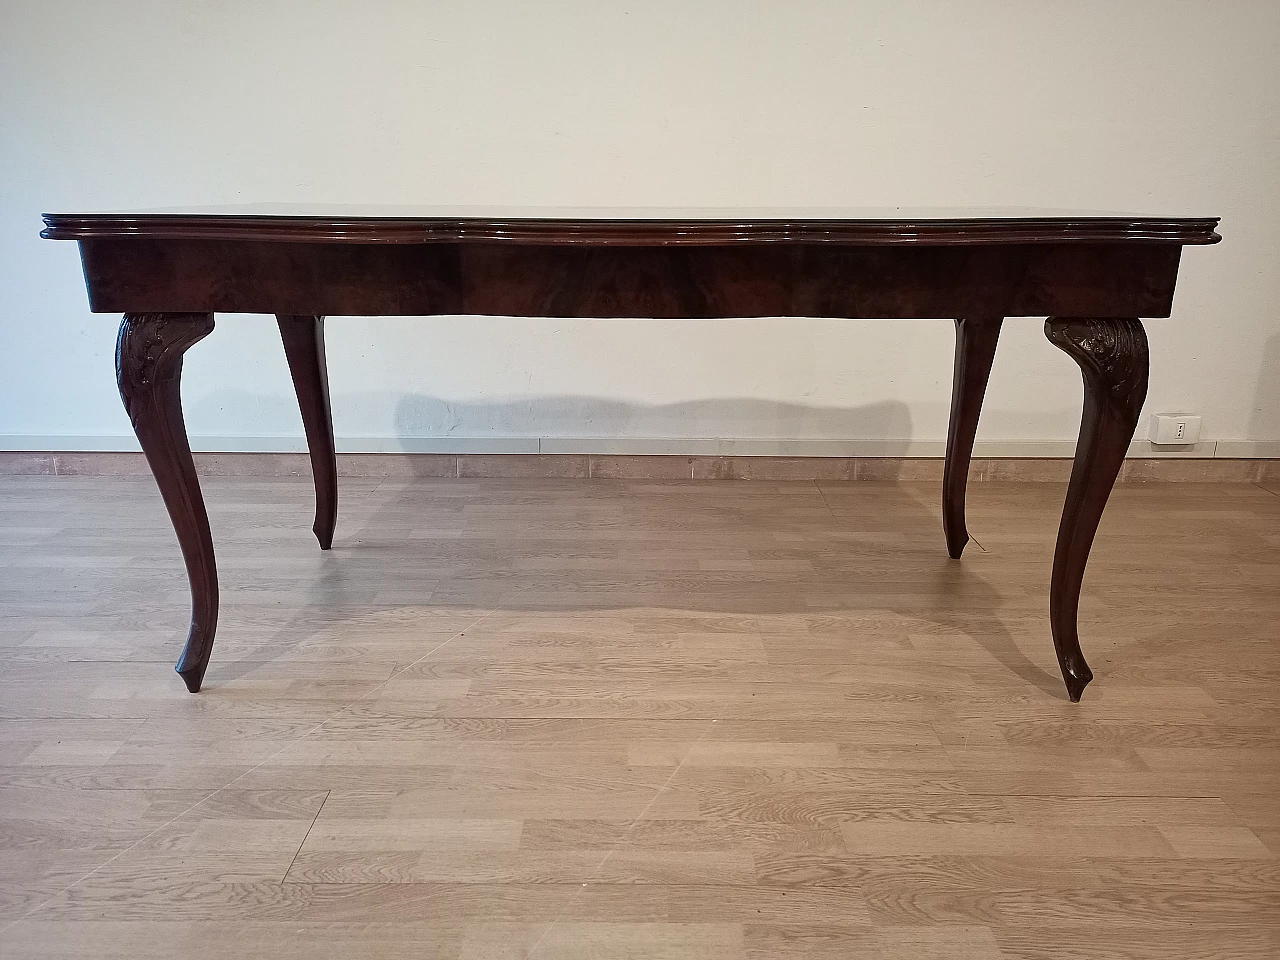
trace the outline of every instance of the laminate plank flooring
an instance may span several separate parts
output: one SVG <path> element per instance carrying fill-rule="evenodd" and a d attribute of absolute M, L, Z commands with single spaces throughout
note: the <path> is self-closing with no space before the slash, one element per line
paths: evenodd
<path fill-rule="evenodd" d="M 189 696 L 171 670 L 186 629 L 187 589 L 175 539 L 149 477 L 9 477 L 0 489 L 0 957 L 559 958 L 1256 958 L 1280 956 L 1280 499 L 1266 484 L 1122 484 L 1115 491 L 1094 550 L 1081 605 L 1081 638 L 1097 676 L 1080 705 L 1067 703 L 1048 637 L 1047 590 L 1062 484 L 975 483 L 968 494 L 971 543 L 962 562 L 946 559 L 935 484 L 372 479 L 345 479 L 335 549 L 323 555 L 312 540 L 309 479 L 211 477 L 205 483 L 223 590 L 220 632 L 203 693 Z"/>

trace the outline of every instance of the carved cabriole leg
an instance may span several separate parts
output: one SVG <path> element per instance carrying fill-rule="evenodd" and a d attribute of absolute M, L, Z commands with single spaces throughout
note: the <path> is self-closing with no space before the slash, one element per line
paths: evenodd
<path fill-rule="evenodd" d="M 120 393 L 169 513 L 184 557 L 192 596 L 192 614 L 188 638 L 176 667 L 190 692 L 198 692 L 211 654 L 218 614 L 218 588 L 212 538 L 183 420 L 179 392 L 184 351 L 213 331 L 213 315 L 207 314 L 126 314 L 120 326 L 116 356 L 117 377 Z"/>
<path fill-rule="evenodd" d="M 973 445 L 981 409 L 1003 318 L 956 319 L 956 346 L 953 380 L 953 389 L 943 481 L 943 524 L 949 555 L 958 560 L 969 539 L 965 521 L 965 501 L 967 480 Z"/>
<path fill-rule="evenodd" d="M 1077 613 L 1081 586 L 1092 542 L 1111 490 L 1121 468 L 1147 392 L 1149 360 L 1147 338 L 1140 319 L 1085 319 L 1049 318 L 1045 327 L 1048 339 L 1075 359 L 1083 372 L 1084 402 L 1081 429 L 1058 537 L 1053 566 L 1050 601 L 1051 628 L 1057 655 L 1071 701 L 1078 702 L 1083 690 L 1093 676 L 1080 649 L 1077 628 Z"/>
<path fill-rule="evenodd" d="M 311 459 L 316 497 L 316 511 L 313 529 L 322 550 L 330 549 L 336 523 L 337 507 L 337 484 L 336 455 L 332 426 L 323 331 L 323 317 L 278 315 L 278 323 L 300 408 Z"/>

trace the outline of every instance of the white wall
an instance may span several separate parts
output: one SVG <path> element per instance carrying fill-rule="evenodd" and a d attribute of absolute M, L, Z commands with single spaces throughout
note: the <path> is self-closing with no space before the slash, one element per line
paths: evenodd
<path fill-rule="evenodd" d="M 224 0 L 215 2 L 0 0 L 0 447 L 124 447 L 131 439 L 112 376 L 115 318 L 88 313 L 74 244 L 39 241 L 40 212 L 260 201 L 555 205 L 847 206 L 1041 206 L 1223 217 L 1223 244 L 1186 250 L 1173 319 L 1150 322 L 1153 370 L 1148 410 L 1199 412 L 1219 453 L 1280 450 L 1280 2 L 1199 0 L 746 2 L 742 0 L 469 2 Z M 910 450 L 935 451 L 945 432 L 953 337 L 949 322 L 769 321 L 677 322 L 443 318 L 330 320 L 328 339 L 335 428 L 347 448 L 431 449 L 435 438 L 529 438 L 710 438 L 916 440 Z M 220 316 L 214 334 L 188 354 L 183 390 L 195 446 L 270 449 L 302 431 L 271 319 Z M 1078 425 L 1081 386 L 1075 364 L 1044 341 L 1039 320 L 1006 322 L 979 441 L 1039 441 L 1027 450 L 1069 451 Z M 675 442 L 619 449 L 688 449 Z"/>

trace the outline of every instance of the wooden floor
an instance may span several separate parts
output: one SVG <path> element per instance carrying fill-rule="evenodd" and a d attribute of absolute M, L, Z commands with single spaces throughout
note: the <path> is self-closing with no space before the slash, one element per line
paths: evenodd
<path fill-rule="evenodd" d="M 0 957 L 545 958 L 1276 958 L 1280 944 L 1280 485 L 1124 484 L 1113 495 L 1085 585 L 1080 633 L 1097 678 L 1078 706 L 1067 702 L 1047 634 L 1047 583 L 1063 488 L 1056 484 L 977 483 L 970 491 L 971 546 L 961 563 L 946 559 L 935 484 L 354 479 L 345 482 L 335 550 L 322 555 L 310 534 L 311 495 L 307 479 L 209 479 L 206 487 L 223 585 L 221 627 L 204 692 L 191 697 L 171 668 L 186 630 L 187 590 L 174 537 L 149 478 L 0 477 Z"/>

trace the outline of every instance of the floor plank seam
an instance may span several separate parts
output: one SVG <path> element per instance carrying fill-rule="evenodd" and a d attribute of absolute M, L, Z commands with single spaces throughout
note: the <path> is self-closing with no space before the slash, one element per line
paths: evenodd
<path fill-rule="evenodd" d="M 981 524 L 999 541 L 971 568 L 941 550 L 937 483 L 792 482 L 431 480 L 399 474 L 351 484 L 341 549 L 318 555 L 310 535 L 312 485 L 301 475 L 277 481 L 218 480 L 214 519 L 229 531 L 224 568 L 236 592 L 208 695 L 190 697 L 171 673 L 179 559 L 153 481 L 57 477 L 0 489 L 0 928 L 0 958 L 168 960 L 177 946 L 194 957 L 525 958 L 621 958 L 958 957 L 1275 959 L 1280 841 L 1279 502 L 1280 483 L 1119 487 L 1106 517 L 1084 620 L 1102 681 L 1073 707 L 1061 696 L 1042 619 L 1061 490 L 995 482 L 983 488 Z"/>
<path fill-rule="evenodd" d="M 197 802 L 137 840 L 86 874 L 49 897 L 25 913 L 0 928 L 1 935 L 17 924 L 29 918 L 44 907 L 133 850 L 140 845 L 233 785 L 256 771 L 284 752 L 321 729 L 336 717 L 360 703 L 376 692 L 400 674 L 398 673 L 377 685 L 355 700 L 345 705 L 255 765 L 214 790 Z M 417 665 L 464 633 L 498 612 L 503 608 L 499 605 L 461 629 L 418 659 L 404 668 L 401 673 Z"/>
<path fill-rule="evenodd" d="M 317 821 L 323 809 L 331 794 L 332 790 L 326 790 L 325 795 L 317 811 L 289 865 L 284 873 L 280 882 L 282 885 L 287 882 L 287 878 L 300 853 Z"/>
<path fill-rule="evenodd" d="M 830 517 L 835 521 L 839 520 L 826 495 L 821 483 L 817 479 L 810 482 L 812 482 L 820 497 Z"/>
<path fill-rule="evenodd" d="M 593 876 L 577 885 L 578 889 L 574 899 L 574 903 L 600 873 L 611 857 L 619 850 L 626 845 L 637 826 L 674 780 L 693 752 L 704 740 L 718 720 L 711 718 L 702 734 L 691 745 L 666 781 L 661 785 L 646 805 L 632 821 L 626 832 L 616 845 L 610 848 L 593 871 Z M 561 910 L 540 935 L 526 954 L 526 958 L 532 958 L 541 944 L 567 912 L 567 908 Z M 596 886 L 622 885 L 617 883 L 611 884 L 607 881 L 594 882 Z"/>

